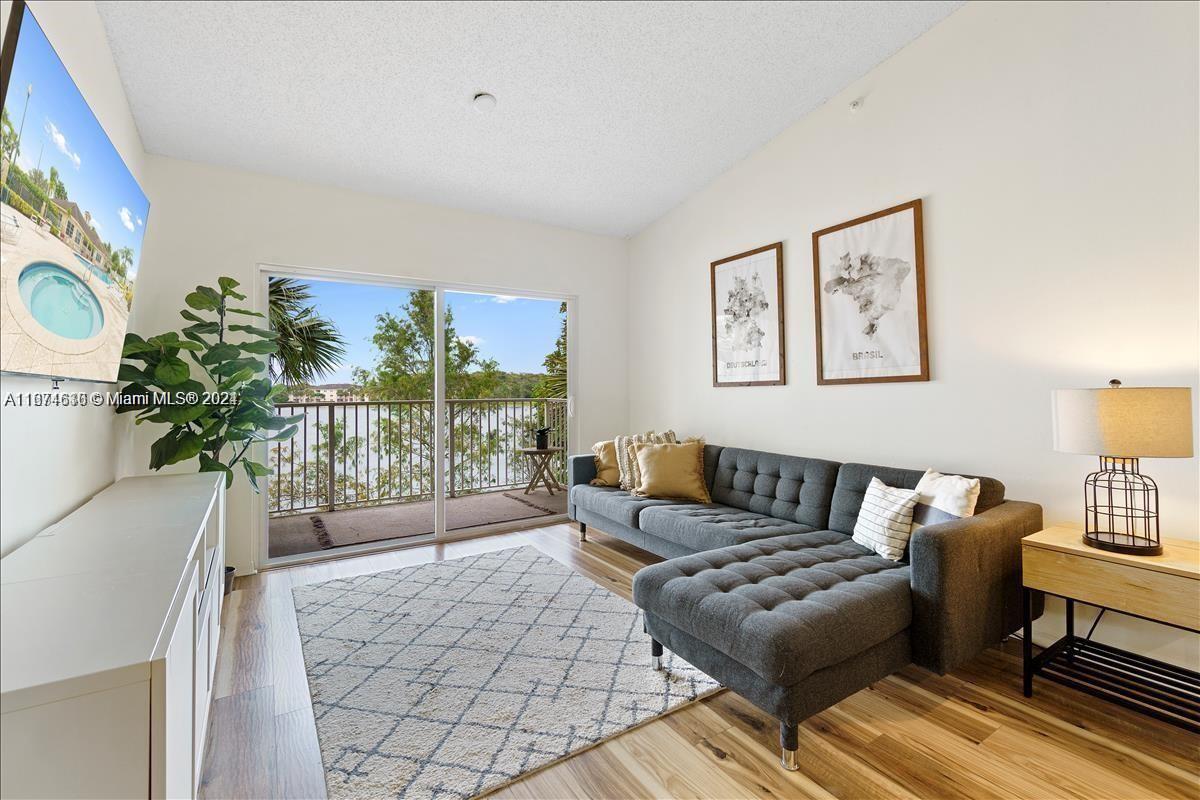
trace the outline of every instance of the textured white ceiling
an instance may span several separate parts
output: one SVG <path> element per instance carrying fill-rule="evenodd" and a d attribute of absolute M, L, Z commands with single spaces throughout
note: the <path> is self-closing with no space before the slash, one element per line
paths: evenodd
<path fill-rule="evenodd" d="M 633 234 L 951 13 L 961 2 L 802 2 L 479 3 L 183 2 L 98 2 L 143 144 L 149 152 L 607 234 Z M 499 104 L 489 116 L 477 113 L 468 101 L 479 90 L 495 94 Z"/>

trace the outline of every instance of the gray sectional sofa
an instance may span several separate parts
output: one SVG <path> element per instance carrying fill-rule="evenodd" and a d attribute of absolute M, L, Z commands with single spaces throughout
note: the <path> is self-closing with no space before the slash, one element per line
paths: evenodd
<path fill-rule="evenodd" d="M 578 522 L 584 540 L 588 525 L 668 559 L 638 571 L 633 582 L 634 601 L 642 610 L 657 669 L 664 646 L 779 719 L 783 766 L 797 769 L 798 723 L 911 662 L 943 674 L 1021 627 L 1020 539 L 1043 527 L 1039 505 L 1005 499 L 1003 483 L 984 477 L 974 517 L 926 526 L 914 532 L 904 559 L 893 563 L 850 539 L 867 485 L 873 476 L 892 486 L 914 488 L 923 471 L 828 461 L 710 445 L 705 448 L 705 472 L 713 503 L 709 505 L 636 497 L 620 489 L 590 486 L 595 470 L 592 455 L 570 457 L 568 515 Z"/>

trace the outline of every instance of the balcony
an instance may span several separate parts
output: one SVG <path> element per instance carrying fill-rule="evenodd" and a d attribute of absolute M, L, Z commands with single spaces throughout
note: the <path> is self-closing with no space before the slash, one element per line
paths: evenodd
<path fill-rule="evenodd" d="M 279 414 L 305 416 L 294 440 L 272 443 L 268 465 L 269 557 L 322 551 L 350 545 L 430 534 L 434 525 L 434 405 L 432 401 L 285 402 L 278 405 Z M 519 449 L 532 446 L 536 428 L 550 427 L 550 445 L 566 447 L 566 401 L 561 399 L 493 398 L 447 400 L 444 437 L 446 457 L 446 529 L 451 530 L 566 513 L 565 491 L 548 492 L 544 487 L 525 493 L 531 474 L 531 462 Z M 552 474 L 561 485 L 565 482 L 565 452 L 551 460 Z"/>

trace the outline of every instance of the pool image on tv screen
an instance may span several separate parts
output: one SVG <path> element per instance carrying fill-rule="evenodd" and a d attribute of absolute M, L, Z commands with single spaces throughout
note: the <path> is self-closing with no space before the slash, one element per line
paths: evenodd
<path fill-rule="evenodd" d="M 19 28 L 3 104 L 0 151 L 0 371 L 95 381 L 116 381 L 150 204 L 29 10 L 14 11 L 6 44 L 11 47 L 13 25 Z"/>

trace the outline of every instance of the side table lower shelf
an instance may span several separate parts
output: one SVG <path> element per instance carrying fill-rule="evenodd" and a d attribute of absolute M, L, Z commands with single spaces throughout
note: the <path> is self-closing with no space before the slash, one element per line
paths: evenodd
<path fill-rule="evenodd" d="M 1029 612 L 1032 590 L 1026 587 L 1023 593 L 1026 610 L 1023 649 L 1024 694 L 1031 697 L 1035 675 L 1124 706 L 1200 734 L 1200 673 L 1123 650 L 1074 635 L 1073 615 L 1074 601 L 1067 597 L 1067 631 L 1065 636 L 1034 656 L 1032 640 L 1032 622 Z"/>

